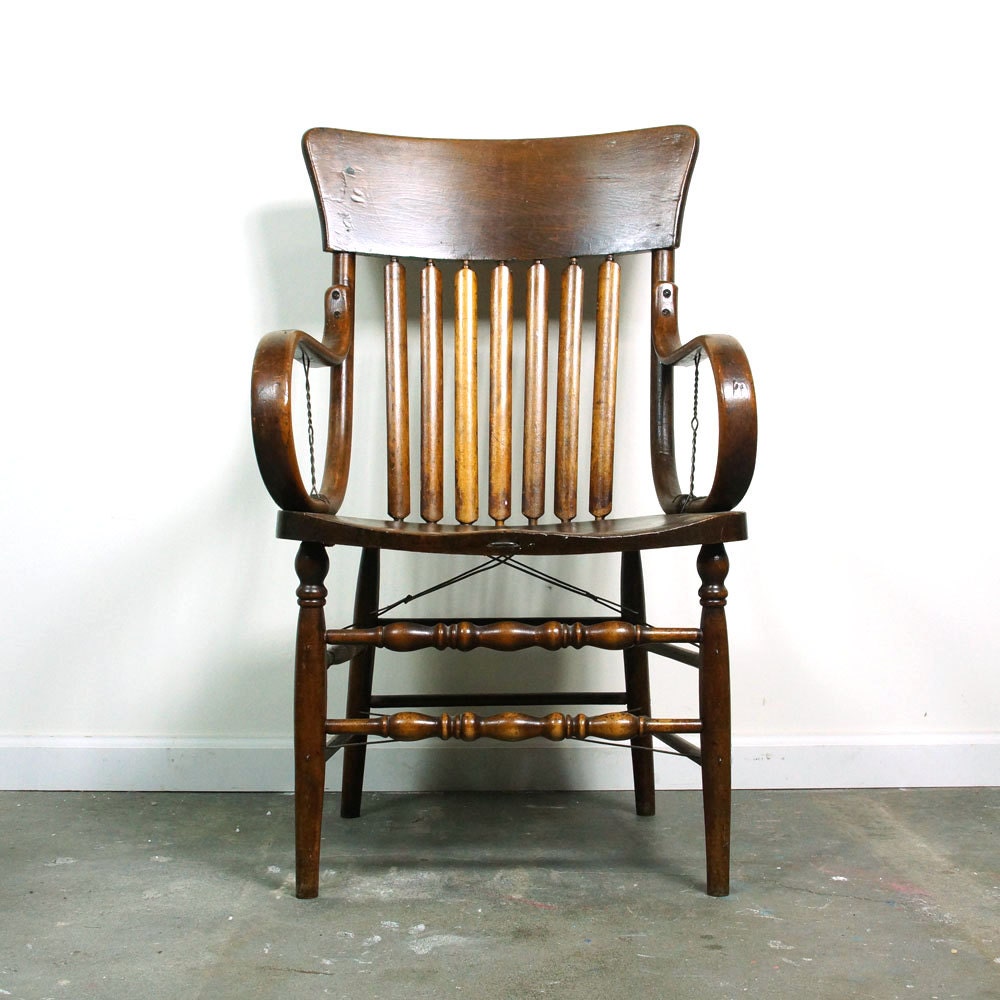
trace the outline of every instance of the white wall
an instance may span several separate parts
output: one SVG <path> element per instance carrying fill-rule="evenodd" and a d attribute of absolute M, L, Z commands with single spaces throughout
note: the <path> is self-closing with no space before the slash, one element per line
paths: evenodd
<path fill-rule="evenodd" d="M 980 4 L 715 4 L 622 2 L 600 17 L 567 4 L 507 4 L 502 18 L 475 4 L 126 4 L 19 5 L 6 15 L 0 73 L 7 98 L 2 219 L 6 359 L 0 659 L 0 785 L 52 787 L 269 787 L 287 780 L 294 545 L 272 539 L 273 509 L 258 480 L 248 435 L 248 369 L 258 334 L 278 326 L 317 329 L 327 269 L 297 140 L 316 123 L 401 134 L 508 136 L 593 132 L 675 122 L 693 123 L 703 136 L 679 262 L 685 332 L 734 332 L 751 354 L 762 412 L 758 477 L 746 501 L 752 541 L 732 547 L 731 601 L 738 781 L 749 784 L 979 783 L 998 780 L 998 547 L 992 519 L 998 354 L 996 62 Z M 512 779 L 487 766 L 482 782 L 613 784 L 623 781 L 625 753 L 519 755 Z M 389 788 L 460 780 L 444 748 L 378 751 L 373 777 Z M 331 619 L 349 616 L 347 572 L 335 572 Z M 653 558 L 651 593 L 674 596 L 666 559 Z M 687 781 L 672 761 L 659 769 L 665 783 Z"/>

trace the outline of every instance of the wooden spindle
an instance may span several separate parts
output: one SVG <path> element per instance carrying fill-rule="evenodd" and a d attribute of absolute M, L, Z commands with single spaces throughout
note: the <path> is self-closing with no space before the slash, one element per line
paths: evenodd
<path fill-rule="evenodd" d="M 563 272 L 558 362 L 555 461 L 555 487 L 554 512 L 561 521 L 569 522 L 577 515 L 577 501 L 580 369 L 582 314 L 583 271 L 574 258 Z"/>
<path fill-rule="evenodd" d="M 594 739 L 620 741 L 653 734 L 696 733 L 702 728 L 696 719 L 657 719 L 639 716 L 626 712 L 615 712 L 594 716 L 552 713 L 541 718 L 514 711 L 485 717 L 469 712 L 453 715 L 443 714 L 435 716 L 414 712 L 402 712 L 370 719 L 331 719 L 326 721 L 325 730 L 328 734 L 377 736 L 399 741 L 416 741 L 430 738 L 457 739 L 468 742 L 483 738 L 512 742 L 541 737 L 553 741 Z"/>
<path fill-rule="evenodd" d="M 408 388 L 406 293 L 404 267 L 394 258 L 385 267 L 386 392 L 388 475 L 388 514 L 394 520 L 404 520 L 410 512 L 409 411 Z"/>
<path fill-rule="evenodd" d="M 569 648 L 593 647 L 608 650 L 622 650 L 651 643 L 699 643 L 701 635 L 698 629 L 664 628 L 613 620 L 590 624 L 562 622 L 553 620 L 537 625 L 516 621 L 503 621 L 481 624 L 465 621 L 450 623 L 395 622 L 388 625 L 331 630 L 326 633 L 327 644 L 348 644 L 371 645 L 397 652 L 409 652 L 429 648 L 465 651 L 480 648 L 509 651 L 538 648 L 554 651 Z"/>
<path fill-rule="evenodd" d="M 610 513 L 612 506 L 616 394 L 618 359 L 619 313 L 621 268 L 609 257 L 599 268 L 598 282 L 590 477 L 590 513 L 597 519 L 602 519 Z"/>
<path fill-rule="evenodd" d="M 548 369 L 548 273 L 541 261 L 536 261 L 528 273 L 526 319 L 525 380 L 522 497 L 522 513 L 532 525 L 544 514 Z"/>
<path fill-rule="evenodd" d="M 443 412 L 443 324 L 441 271 L 429 260 L 421 273 L 421 516 L 426 522 L 435 523 L 443 518 L 444 423 Z"/>
<path fill-rule="evenodd" d="M 477 521 L 479 504 L 478 491 L 478 400 L 477 349 L 477 280 L 475 272 L 466 263 L 455 275 L 455 461 L 456 483 L 456 518 L 459 523 L 469 524 Z"/>
<path fill-rule="evenodd" d="M 505 262 L 501 262 L 493 271 L 491 286 L 491 354 L 490 377 L 489 514 L 499 526 L 509 518 L 511 511 L 512 385 L 513 290 L 511 273 Z"/>

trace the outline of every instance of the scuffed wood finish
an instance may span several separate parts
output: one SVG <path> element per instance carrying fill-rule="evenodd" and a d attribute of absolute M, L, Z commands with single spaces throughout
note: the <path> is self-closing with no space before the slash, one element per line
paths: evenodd
<path fill-rule="evenodd" d="M 485 717 L 469 712 L 453 715 L 432 716 L 414 712 L 403 712 L 371 719 L 345 719 L 327 720 L 326 733 L 374 736 L 409 742 L 432 738 L 472 741 L 483 738 L 512 742 L 541 737 L 553 741 L 595 739 L 621 741 L 653 734 L 696 733 L 702 729 L 698 719 L 657 719 L 641 717 L 625 712 L 608 713 L 596 716 L 554 713 L 541 717 L 511 712 Z"/>
<path fill-rule="evenodd" d="M 554 514 L 563 522 L 571 521 L 577 513 L 578 456 L 583 285 L 583 269 L 573 259 L 563 271 L 558 356 L 556 418 Z"/>
<path fill-rule="evenodd" d="M 522 495 L 522 512 L 531 525 L 544 515 L 548 368 L 548 272 L 542 261 L 536 261 L 528 271 L 525 340 L 525 377 Z"/>
<path fill-rule="evenodd" d="M 730 669 L 725 609 L 728 593 L 724 583 L 729 569 L 729 560 L 724 545 L 704 545 L 699 552 L 697 565 L 702 584 L 699 594 L 702 607 L 701 624 L 703 635 L 699 676 L 699 708 L 702 725 L 700 759 L 702 771 L 707 870 L 707 894 L 724 897 L 729 891 L 731 812 L 731 734 Z"/>
<path fill-rule="evenodd" d="M 477 279 L 475 271 L 466 264 L 455 275 L 455 446 L 456 520 L 464 525 L 477 521 L 479 509 L 478 484 L 478 389 L 477 328 Z"/>
<path fill-rule="evenodd" d="M 617 385 L 621 269 L 617 262 L 609 259 L 603 262 L 599 270 L 592 417 L 590 482 L 590 514 L 599 519 L 606 517 L 612 508 L 616 399 Z"/>
<path fill-rule="evenodd" d="M 569 648 L 593 647 L 608 650 L 621 650 L 646 643 L 687 642 L 698 643 L 701 637 L 697 629 L 661 628 L 615 620 L 588 625 L 551 620 L 538 626 L 516 621 L 499 621 L 481 625 L 468 621 L 451 624 L 424 624 L 413 622 L 400 622 L 376 627 L 329 630 L 325 640 L 331 644 L 349 643 L 368 644 L 398 652 L 407 652 L 429 648 L 467 651 L 479 648 L 506 651 L 540 648 L 552 651 Z"/>
<path fill-rule="evenodd" d="M 393 258 L 385 267 L 385 325 L 388 507 L 389 516 L 395 520 L 405 519 L 410 514 L 410 461 L 407 323 L 405 279 L 405 268 Z"/>
<path fill-rule="evenodd" d="M 441 272 L 432 261 L 428 261 L 421 274 L 421 516 L 426 522 L 437 523 L 444 515 L 444 481 L 443 339 L 442 282 Z"/>
<path fill-rule="evenodd" d="M 628 711 L 640 716 L 648 716 L 652 714 L 647 648 L 649 644 L 624 649 L 624 671 Z M 655 777 L 651 735 L 633 737 L 631 754 L 636 811 L 638 815 L 649 816 L 655 814 Z M 620 590 L 623 615 L 626 620 L 636 623 L 645 622 L 646 610 L 644 579 L 641 552 L 622 552 L 620 570 Z"/>
<path fill-rule="evenodd" d="M 327 703 L 326 650 L 324 640 L 324 609 L 327 593 L 324 583 L 329 567 L 329 560 L 324 547 L 304 542 L 299 548 L 295 565 L 300 584 L 296 592 L 299 606 L 295 661 L 294 714 L 296 884 L 296 895 L 300 898 L 315 898 L 318 894 L 322 809 L 325 784 L 326 746 L 325 730 Z"/>
<path fill-rule="evenodd" d="M 677 301 L 677 287 L 674 281 L 674 252 L 670 250 L 658 250 L 651 255 L 652 265 L 652 280 L 651 284 L 652 296 L 651 323 L 653 344 L 657 354 L 661 359 L 665 359 L 680 347 L 678 328 Z"/>
<path fill-rule="evenodd" d="M 360 814 L 367 737 L 407 741 L 426 739 L 600 739 L 630 742 L 637 813 L 654 812 L 653 740 L 657 739 L 702 767 L 708 893 L 719 896 L 729 889 L 731 782 L 729 658 L 725 611 L 726 543 L 746 538 L 746 517 L 730 510 L 748 488 L 755 462 L 756 418 L 753 383 L 746 357 L 735 339 L 714 335 L 684 342 L 679 334 L 674 256 L 698 136 L 685 126 L 564 139 L 459 141 L 413 139 L 316 128 L 305 135 L 303 145 L 334 266 L 325 298 L 322 342 L 300 331 L 283 331 L 263 338 L 253 368 L 254 445 L 266 485 L 279 505 L 278 535 L 298 540 L 299 618 L 295 664 L 296 883 L 300 896 L 317 895 L 325 760 L 344 748 L 342 816 Z M 621 554 L 620 609 L 599 613 L 618 617 L 525 617 L 470 616 L 467 607 L 444 619 L 379 615 L 379 556 L 383 549 L 444 555 L 475 555 L 501 563 L 530 556 Z M 376 649 L 395 651 L 604 649 L 623 653 L 625 691 L 534 690 L 529 692 L 372 691 Z M 339 517 L 350 466 L 352 391 L 357 305 L 355 253 L 386 257 L 385 310 L 388 518 Z M 624 284 L 615 254 L 651 252 L 648 332 L 651 361 L 649 427 L 653 481 L 662 514 L 613 519 L 618 361 Z M 673 422 L 691 417 L 674 413 L 673 372 L 699 358 L 702 405 L 714 392 L 719 414 L 718 462 L 707 497 L 684 498 L 676 466 Z M 698 628 L 648 625 L 641 551 L 682 545 L 699 547 L 701 619 Z M 303 484 L 292 431 L 292 371 L 302 358 L 332 371 L 326 459 L 320 496 L 310 496 Z M 401 259 L 420 260 L 420 519 L 410 520 L 410 410 L 408 398 L 406 281 Z M 699 718 L 653 717 L 648 658 L 650 651 L 699 668 Z M 489 524 L 479 524 L 479 402 L 477 277 L 491 268 L 488 491 Z M 362 547 L 352 622 L 328 631 L 324 620 L 328 547 Z M 594 337 L 588 517 L 578 518 L 579 446 L 583 341 Z M 562 269 L 555 413 L 548 412 L 549 272 Z M 454 390 L 455 518 L 445 507 L 445 393 Z M 345 718 L 328 718 L 326 668 L 351 658 Z M 524 371 L 517 370 L 514 276 L 526 273 Z M 523 430 L 521 522 L 512 511 L 514 435 Z M 454 342 L 446 347 L 442 271 L 455 274 Z M 584 258 L 597 258 L 596 310 L 583 309 Z M 607 713 L 526 715 L 528 707 L 561 704 Z M 445 350 L 454 350 L 454 386 L 444 384 Z M 512 404 L 523 383 L 523 429 Z M 364 441 L 366 470 L 381 449 Z M 475 715 L 471 706 L 490 706 L 498 715 Z M 548 448 L 548 424 L 554 425 L 555 446 Z M 700 734 L 699 747 L 680 734 Z"/>
<path fill-rule="evenodd" d="M 674 437 L 673 386 L 673 370 L 676 366 L 693 364 L 697 353 L 702 353 L 702 400 L 708 396 L 705 367 L 706 362 L 714 379 L 718 413 L 718 443 L 717 462 L 712 485 L 708 494 L 691 500 L 683 509 L 687 512 L 730 510 L 742 499 L 752 479 L 755 467 L 757 436 L 757 418 L 754 385 L 748 361 L 742 347 L 734 338 L 723 334 L 695 338 L 660 362 L 654 348 L 651 369 L 651 448 L 654 482 L 661 508 L 667 512 L 680 510 L 684 496 L 678 478 Z"/>
<path fill-rule="evenodd" d="M 328 128 L 311 129 L 303 138 L 303 150 L 320 210 L 326 249 L 379 255 L 460 260 L 528 260 L 651 250 L 678 245 L 685 194 L 698 146 L 697 133 L 684 125 L 602 135 L 520 140 L 446 140 L 372 135 Z"/>
<path fill-rule="evenodd" d="M 729 512 L 706 514 L 666 514 L 598 521 L 587 520 L 562 524 L 518 525 L 464 525 L 382 521 L 340 516 L 334 517 L 301 512 L 284 511 L 278 514 L 278 535 L 285 538 L 318 541 L 324 544 L 375 547 L 405 551 L 479 555 L 576 555 L 670 547 L 720 541 L 726 542 L 746 539 L 746 518 L 742 512 Z"/>
<path fill-rule="evenodd" d="M 513 301 L 513 284 L 510 270 L 504 262 L 493 269 L 491 284 L 491 331 L 490 335 L 491 361 L 490 368 L 489 515 L 500 526 L 511 516 L 512 393 Z"/>
<path fill-rule="evenodd" d="M 254 358 L 251 389 L 251 413 L 254 447 L 259 468 L 268 492 L 282 510 L 336 513 L 343 499 L 350 467 L 352 364 L 350 357 L 342 363 L 317 340 L 300 330 L 284 330 L 265 335 L 260 341 Z M 327 457 L 321 497 L 312 497 L 302 481 L 293 433 L 292 394 L 293 369 L 305 353 L 314 367 L 331 367 L 331 392 Z"/>

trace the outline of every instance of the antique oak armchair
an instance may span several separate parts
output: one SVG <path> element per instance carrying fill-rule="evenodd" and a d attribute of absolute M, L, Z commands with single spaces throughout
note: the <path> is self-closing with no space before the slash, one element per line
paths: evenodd
<path fill-rule="evenodd" d="M 682 344 L 678 332 L 673 260 L 698 136 L 688 127 L 661 127 L 609 135 L 533 140 L 442 140 L 393 137 L 322 128 L 308 131 L 302 142 L 333 266 L 322 341 L 300 331 L 273 332 L 261 341 L 253 368 L 252 421 L 257 459 L 265 484 L 279 507 L 277 535 L 299 541 L 294 713 L 297 896 L 317 896 L 326 760 L 344 748 L 342 816 L 359 815 L 367 739 L 587 739 L 630 741 L 637 813 L 654 813 L 653 737 L 702 767 L 708 894 L 728 894 L 731 784 L 729 662 L 725 613 L 728 542 L 746 538 L 745 516 L 732 510 L 749 486 L 755 462 L 756 416 L 752 377 L 741 346 L 729 336 L 704 336 Z M 380 553 L 382 549 L 480 556 L 505 565 L 533 556 L 620 553 L 620 607 L 613 617 L 508 620 L 400 618 L 379 612 Z M 624 653 L 624 692 L 373 695 L 374 650 L 477 649 L 508 651 L 592 647 Z M 651 254 L 650 400 L 651 472 L 661 512 L 611 520 L 621 275 L 615 256 L 640 252 Z M 352 374 L 355 360 L 356 254 L 386 258 L 384 283 L 388 514 L 383 520 L 338 516 L 348 481 L 352 447 Z M 673 369 L 699 363 L 714 378 L 718 415 L 718 452 L 714 479 L 707 496 L 682 491 L 675 459 Z M 655 627 L 646 622 L 641 553 L 646 549 L 698 545 L 701 615 L 697 627 Z M 293 436 L 292 380 L 294 364 L 331 369 L 326 460 L 319 487 L 305 485 Z M 588 518 L 580 520 L 577 499 L 581 364 L 584 322 L 583 260 L 598 258 L 594 342 Z M 688 720 L 652 716 L 647 658 L 652 652 L 698 668 L 699 716 Z M 353 623 L 329 630 L 324 618 L 329 547 L 361 547 Z M 410 408 L 405 258 L 419 275 L 420 399 Z M 618 707 L 600 714 L 423 714 L 413 708 L 555 705 Z M 559 336 L 552 380 L 556 397 L 553 447 L 548 437 L 550 275 L 561 274 L 561 291 L 550 294 Z M 348 695 L 343 718 L 327 718 L 327 669 L 349 661 Z M 478 281 L 488 280 L 489 377 L 478 372 Z M 454 427 L 445 428 L 443 361 L 445 348 L 454 352 Z M 411 419 L 419 462 L 419 519 L 411 517 Z M 454 469 L 454 510 L 445 512 L 446 449 Z M 442 274 L 454 268 L 454 304 L 447 322 Z M 489 426 L 480 452 L 479 393 L 488 399 Z M 515 514 L 511 469 L 521 464 L 521 518 Z M 516 269 L 523 280 L 523 325 L 514 309 Z M 514 336 L 524 339 L 523 371 L 513 371 Z M 480 523 L 480 464 L 486 486 L 488 523 Z M 523 412 L 513 413 L 513 386 L 523 384 Z M 515 436 L 523 445 L 523 463 L 513 461 Z M 365 463 L 379 445 L 365 442 Z"/>

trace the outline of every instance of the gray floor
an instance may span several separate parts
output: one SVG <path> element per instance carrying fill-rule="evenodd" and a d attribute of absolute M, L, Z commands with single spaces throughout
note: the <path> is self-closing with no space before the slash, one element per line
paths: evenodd
<path fill-rule="evenodd" d="M 655 819 L 635 818 L 628 793 L 513 795 L 370 795 L 361 820 L 340 822 L 334 795 L 328 803 L 321 899 L 297 902 L 291 890 L 291 797 L 279 794 L 0 794 L 0 998 L 356 998 L 523 997 L 780 998 L 961 998 L 1000 998 L 1000 789 L 740 793 L 735 810 L 733 895 L 723 900 L 703 896 L 699 801 L 693 792 L 660 792 Z"/>

